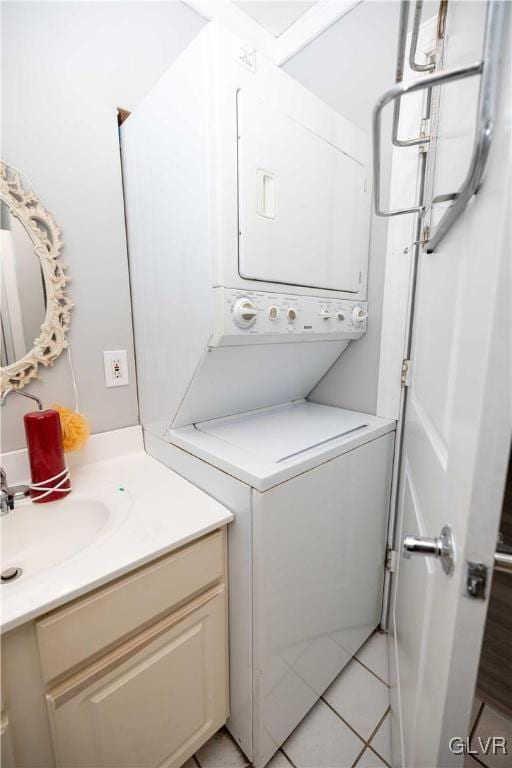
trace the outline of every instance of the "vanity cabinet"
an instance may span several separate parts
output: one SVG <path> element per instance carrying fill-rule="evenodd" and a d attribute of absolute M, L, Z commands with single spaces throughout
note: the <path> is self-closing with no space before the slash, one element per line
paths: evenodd
<path fill-rule="evenodd" d="M 4 642 L 5 710 L 9 713 L 15 766 L 53 765 L 68 768 L 139 768 L 162 766 L 178 768 L 225 723 L 228 713 L 226 530 L 219 530 L 29 624 L 31 641 L 25 644 L 25 653 L 37 651 L 37 657 L 29 661 L 38 668 L 39 680 L 32 682 L 32 692 L 18 689 L 15 671 L 23 660 L 18 646 L 13 670 L 9 665 L 12 644 Z M 24 733 L 35 726 L 47 735 L 39 740 L 29 739 L 29 747 L 24 742 Z M 52 764 L 40 757 L 47 753 L 50 742 Z M 22 697 L 30 698 L 34 706 L 25 708 Z M 27 626 L 20 628 L 27 635 Z"/>

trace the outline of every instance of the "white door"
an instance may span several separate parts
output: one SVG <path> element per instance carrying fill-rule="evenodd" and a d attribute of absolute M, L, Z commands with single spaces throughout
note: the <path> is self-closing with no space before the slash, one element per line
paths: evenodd
<path fill-rule="evenodd" d="M 466 586 L 468 561 L 484 563 L 491 578 L 511 434 L 510 198 L 510 60 L 503 64 L 496 129 L 484 183 L 459 220 L 434 253 L 419 256 L 412 343 L 412 377 L 407 395 L 399 497 L 398 549 L 406 535 L 436 537 L 447 523 L 453 530 L 455 547 L 454 570 L 447 576 L 438 560 L 416 555 L 409 559 L 399 558 L 392 605 L 392 666 L 394 677 L 392 689 L 393 761 L 396 766 L 463 766 L 464 756 L 450 751 L 450 739 L 467 735 L 490 585 L 483 600 L 469 597 Z M 447 85 L 442 93 L 434 195 L 458 190 L 468 166 L 478 87 L 478 81 Z M 449 3 L 444 68 L 472 62 L 481 57 L 486 3 Z M 460 741 L 452 742 L 453 750 L 460 751 Z M 510 40 L 504 44 L 510 56 Z"/>
<path fill-rule="evenodd" d="M 239 156 L 239 271 L 243 278 L 358 293 L 362 284 L 363 269 L 367 256 L 369 204 L 366 180 L 367 168 L 348 153 L 349 147 L 336 145 L 310 130 L 291 117 L 272 108 L 242 89 L 238 96 Z M 330 129 L 336 126 L 334 112 Z"/>

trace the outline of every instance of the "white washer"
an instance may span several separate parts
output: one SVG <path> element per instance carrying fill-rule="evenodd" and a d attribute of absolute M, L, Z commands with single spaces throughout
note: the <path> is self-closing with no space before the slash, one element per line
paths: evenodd
<path fill-rule="evenodd" d="M 173 429 L 165 441 L 145 432 L 147 450 L 236 512 L 229 538 L 230 608 L 230 688 L 231 714 L 228 727 L 256 768 L 264 766 L 380 621 L 393 446 L 394 422 L 369 415 L 302 401 Z"/>

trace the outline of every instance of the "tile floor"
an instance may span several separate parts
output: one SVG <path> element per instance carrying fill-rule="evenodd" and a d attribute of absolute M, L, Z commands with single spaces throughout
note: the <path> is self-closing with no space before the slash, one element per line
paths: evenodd
<path fill-rule="evenodd" d="M 269 763 L 268 768 L 380 768 L 391 765 L 391 738 L 389 708 L 389 675 L 385 635 L 375 632 L 302 721 Z M 489 736 L 505 736 L 508 745 L 512 744 L 512 722 L 483 702 L 475 698 L 471 720 L 470 745 L 475 754 L 466 756 L 465 768 L 512 768 L 511 754 L 484 755 L 482 748 Z M 184 768 L 247 768 L 248 762 L 226 730 L 222 729 L 187 762 Z"/>
<path fill-rule="evenodd" d="M 391 740 L 389 710 L 388 666 L 385 636 L 376 632 L 349 663 L 295 730 L 270 762 L 268 768 L 362 768 L 380 768 L 391 765 Z M 225 729 L 221 729 L 183 768 L 243 768 L 249 764 Z"/>
<path fill-rule="evenodd" d="M 512 743 L 512 721 L 486 704 L 475 698 L 472 716 L 472 725 L 470 735 L 471 750 L 477 754 L 466 756 L 465 764 L 467 768 L 504 768 L 512 766 L 512 754 L 504 755 L 502 751 L 498 749 L 497 754 L 484 754 L 488 738 L 492 736 L 501 736 L 506 739 L 509 750 Z"/>

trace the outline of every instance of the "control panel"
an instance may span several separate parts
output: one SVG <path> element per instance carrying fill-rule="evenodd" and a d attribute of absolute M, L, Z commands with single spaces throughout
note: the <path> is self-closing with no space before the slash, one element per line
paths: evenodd
<path fill-rule="evenodd" d="M 367 314 L 367 302 L 324 298 L 309 296 L 265 292 L 245 291 L 238 289 L 214 288 L 214 332 L 209 346 L 233 344 L 285 342 L 328 339 L 358 339 L 366 332 Z"/>

